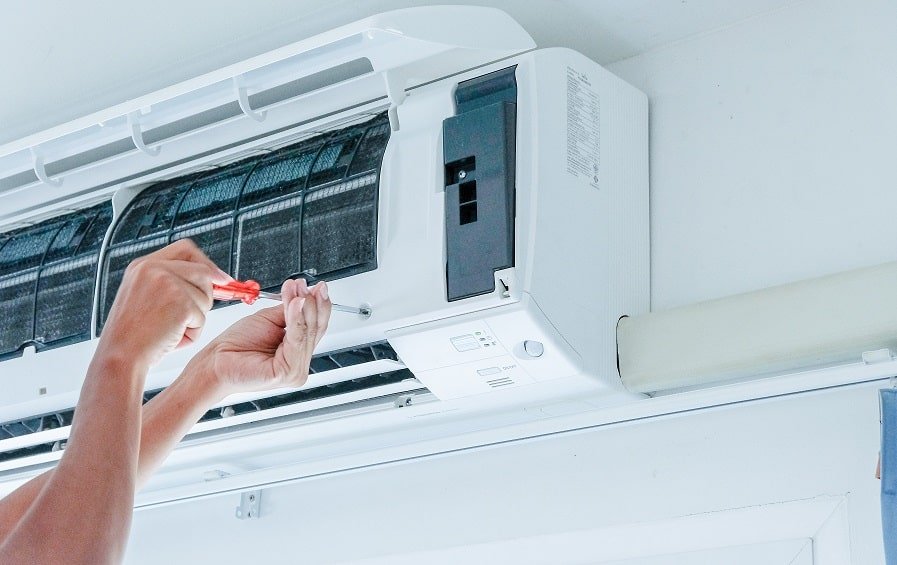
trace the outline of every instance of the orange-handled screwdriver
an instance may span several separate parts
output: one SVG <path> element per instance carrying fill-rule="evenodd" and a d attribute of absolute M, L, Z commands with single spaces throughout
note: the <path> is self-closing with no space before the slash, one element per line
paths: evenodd
<path fill-rule="evenodd" d="M 226 285 L 213 285 L 213 298 L 217 300 L 222 300 L 226 301 L 239 300 L 247 304 L 252 304 L 259 298 L 263 298 L 278 301 L 282 301 L 282 296 L 278 293 L 273 293 L 261 291 L 259 283 L 253 280 L 240 281 L 235 280 Z M 332 310 L 357 314 L 366 317 L 371 316 L 371 309 L 365 306 L 357 307 L 353 307 L 333 303 Z"/>

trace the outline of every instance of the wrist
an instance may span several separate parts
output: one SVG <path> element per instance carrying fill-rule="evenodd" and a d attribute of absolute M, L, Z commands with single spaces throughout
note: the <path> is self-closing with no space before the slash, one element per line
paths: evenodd
<path fill-rule="evenodd" d="M 95 370 L 107 374 L 140 376 L 144 379 L 149 370 L 150 365 L 136 357 L 128 355 L 125 351 L 104 348 L 101 342 L 90 363 L 90 370 Z"/>
<path fill-rule="evenodd" d="M 94 361 L 98 361 L 103 364 L 119 367 L 131 367 L 146 374 L 159 359 L 153 359 L 151 354 L 147 352 L 146 348 L 137 343 L 127 334 L 123 335 L 107 325 L 106 330 L 101 336 L 94 357 Z"/>
<path fill-rule="evenodd" d="M 184 380 L 188 381 L 196 394 L 201 395 L 210 406 L 220 401 L 233 392 L 219 377 L 215 369 L 214 353 L 205 348 L 192 358 L 185 367 L 179 380 Z"/>

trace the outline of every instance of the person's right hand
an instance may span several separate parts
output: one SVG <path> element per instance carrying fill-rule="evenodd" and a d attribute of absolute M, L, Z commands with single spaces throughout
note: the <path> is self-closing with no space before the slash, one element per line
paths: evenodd
<path fill-rule="evenodd" d="M 225 285 L 234 280 L 213 263 L 191 240 L 183 239 L 155 252 L 132 261 L 127 268 L 102 332 L 97 354 L 125 359 L 146 369 L 157 363 L 166 353 L 197 340 L 205 322 L 205 318 L 213 303 L 212 292 L 213 284 Z"/>

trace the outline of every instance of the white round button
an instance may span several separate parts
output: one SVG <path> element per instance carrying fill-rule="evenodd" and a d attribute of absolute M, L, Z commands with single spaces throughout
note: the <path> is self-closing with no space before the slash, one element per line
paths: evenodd
<path fill-rule="evenodd" d="M 544 347 L 542 343 L 537 341 L 531 340 L 526 340 L 523 344 L 524 349 L 527 354 L 532 357 L 539 357 L 543 355 L 544 351 Z"/>

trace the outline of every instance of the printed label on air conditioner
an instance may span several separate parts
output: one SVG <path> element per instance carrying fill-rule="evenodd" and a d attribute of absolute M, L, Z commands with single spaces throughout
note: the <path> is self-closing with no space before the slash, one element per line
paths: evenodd
<path fill-rule="evenodd" d="M 600 100 L 588 76 L 570 67 L 566 68 L 567 95 L 567 172 L 575 178 L 587 181 L 591 187 L 598 189 L 600 178 Z"/>

